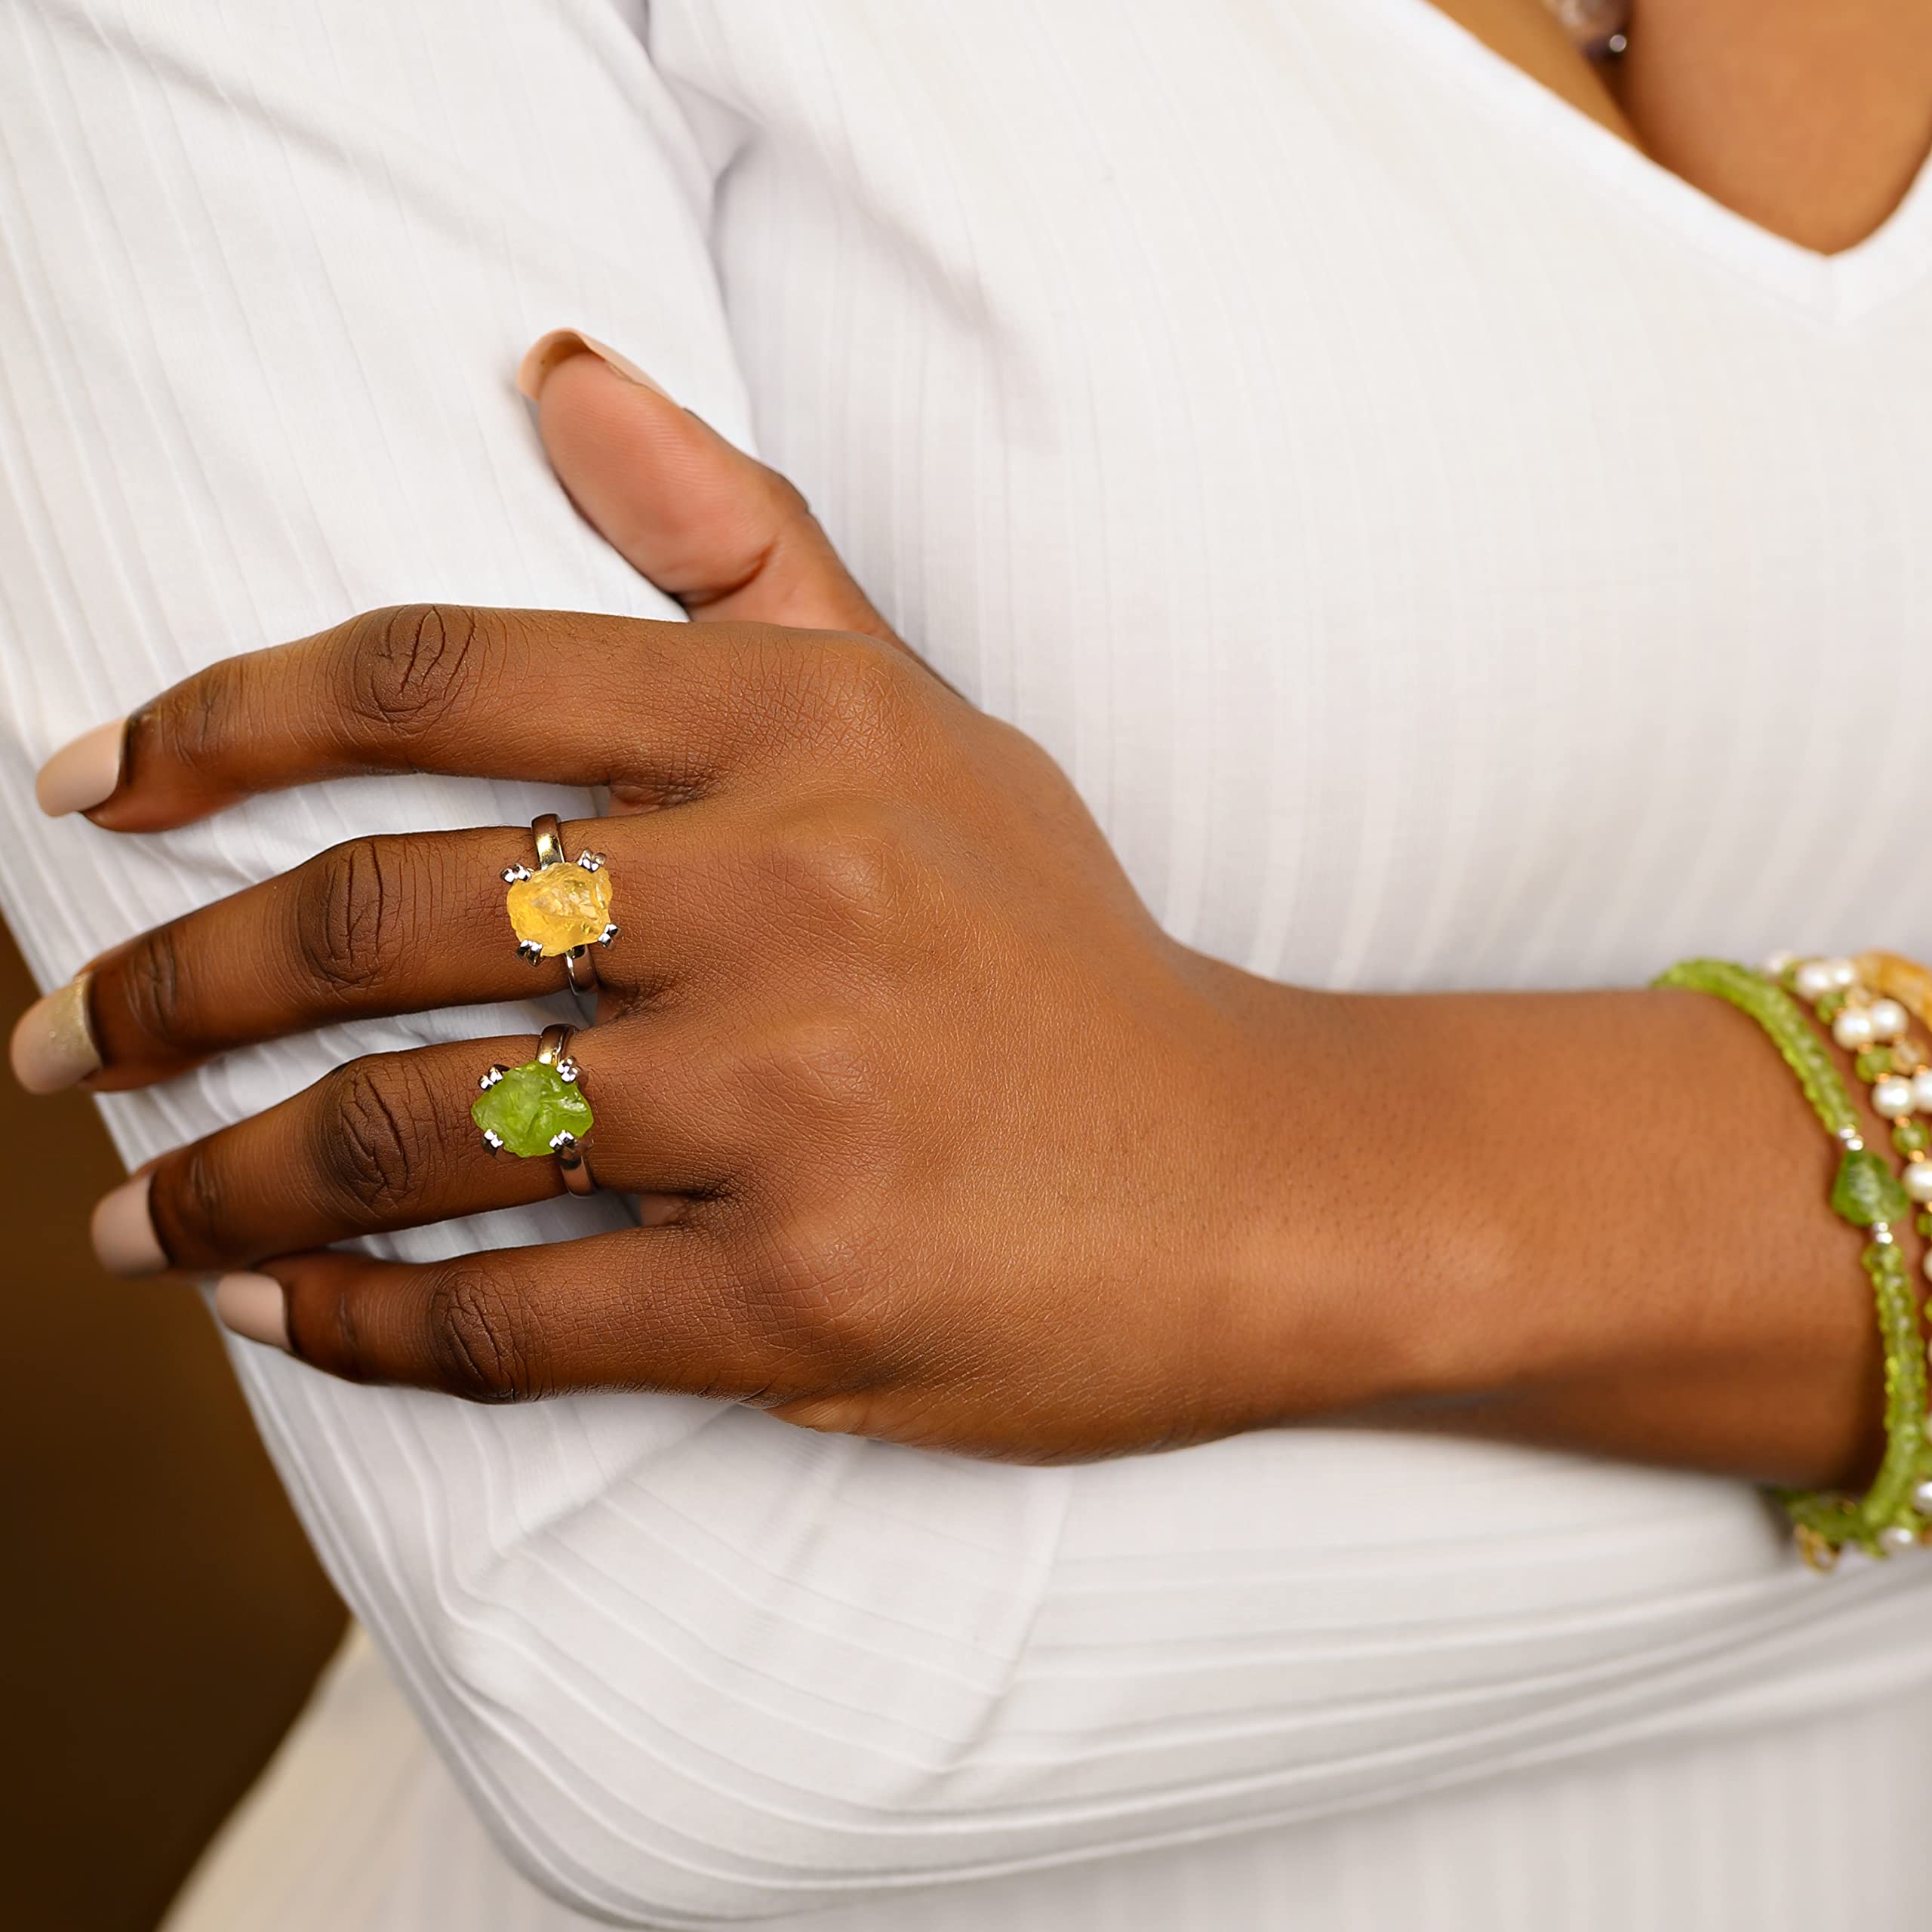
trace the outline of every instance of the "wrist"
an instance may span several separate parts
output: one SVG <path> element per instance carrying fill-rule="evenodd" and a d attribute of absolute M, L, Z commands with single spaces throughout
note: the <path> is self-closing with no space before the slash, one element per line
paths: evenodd
<path fill-rule="evenodd" d="M 1391 1113 L 1386 1097 L 1401 1073 L 1398 1045 L 1381 1022 L 1394 1001 L 1290 988 L 1208 962 L 1217 979 L 1214 1001 L 1232 1043 L 1216 1058 L 1233 1073 L 1217 1091 L 1223 1164 L 1216 1247 L 1203 1277 L 1214 1286 L 1207 1312 L 1214 1343 L 1205 1353 L 1216 1409 L 1230 1414 L 1232 1428 L 1273 1426 L 1355 1415 L 1425 1397 L 1460 1372 L 1424 1327 L 1431 1287 L 1417 1265 L 1417 1229 L 1401 1211 L 1409 1132 Z M 1481 1252 L 1447 1255 L 1466 1238 L 1459 1226 L 1435 1229 L 1435 1281 L 1473 1278 L 1488 1265 Z"/>
<path fill-rule="evenodd" d="M 1228 1244 L 1229 1364 L 1242 1401 L 1260 1423 L 1339 1419 L 1467 1431 L 1803 1484 L 1841 1478 L 1869 1456 L 1882 1377 L 1858 1242 L 1827 1207 L 1834 1154 L 1784 1067 L 1751 1022 L 1716 1001 L 1685 993 L 1337 996 L 1270 989 L 1245 997 L 1251 1072 L 1272 1103 L 1254 1101 L 1241 1216 Z"/>

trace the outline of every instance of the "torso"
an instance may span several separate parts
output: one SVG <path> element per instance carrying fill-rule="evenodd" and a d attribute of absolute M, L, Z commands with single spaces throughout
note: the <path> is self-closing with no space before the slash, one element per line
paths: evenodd
<path fill-rule="evenodd" d="M 736 148 L 710 233 L 765 452 L 801 482 L 881 603 L 959 686 L 1040 737 L 1073 772 L 1152 906 L 1183 938 L 1283 978 L 1386 987 L 1635 983 L 1681 952 L 1932 943 L 1915 891 L 1932 790 L 1914 706 L 1932 608 L 1932 189 L 1920 181 L 1864 242 L 1829 260 L 1739 217 L 1416 0 L 652 1 L 654 59 L 718 152 Z M 1927 1752 L 1928 1580 L 1899 1565 L 1806 1578 L 1760 1500 L 1739 1486 L 1471 1444 L 1304 1432 L 1069 1471 L 919 1469 L 808 1438 L 769 1453 L 725 1415 L 688 1452 L 659 1413 L 591 1403 L 489 1418 L 358 1407 L 245 1367 L 290 1467 L 327 1466 L 422 1576 L 472 1527 L 568 1525 L 569 1631 L 610 1648 L 574 1676 L 558 1644 L 534 1654 L 572 1695 L 646 1711 L 635 1655 L 707 1597 L 682 1580 L 709 1564 L 711 1497 L 771 1497 L 833 1580 L 869 1497 L 881 1540 L 931 1522 L 989 1571 L 1025 1565 L 1024 1616 L 956 1647 L 927 1599 L 966 1714 L 1001 1727 L 999 1792 L 1075 1724 L 1094 1781 L 1038 1794 L 1056 1810 L 1115 1802 L 1167 1848 L 812 1916 L 812 1932 L 1621 1931 L 1913 1925 Z M 398 349 L 387 395 L 434 432 L 426 467 L 400 470 L 353 385 L 308 390 L 281 288 L 217 346 L 281 373 L 282 416 L 229 460 L 231 543 L 204 607 L 167 576 L 170 623 L 205 649 L 309 609 L 285 551 L 363 604 L 426 594 L 418 550 L 365 527 L 414 528 L 398 475 L 429 500 L 505 313 L 587 321 L 680 392 L 722 393 L 706 338 L 663 294 L 691 261 L 627 245 L 620 169 L 589 166 L 564 123 L 560 47 L 464 18 L 448 72 L 468 75 L 463 34 L 501 63 L 444 147 L 422 143 L 414 97 L 394 111 L 435 170 L 420 260 L 459 265 L 442 308 L 469 360 Z M 380 1817 L 359 1838 L 303 1789 L 312 1866 L 368 1890 L 406 1845 L 391 1924 L 526 1928 L 563 1921 L 492 1854 L 426 1746 L 442 1808 L 411 1807 L 384 1774 Z M 556 512 L 548 480 L 497 448 L 437 533 L 441 583 L 498 602 L 529 597 L 517 526 Z M 271 870 L 353 829 L 340 800 L 294 795 L 194 850 Z M 509 822 L 543 805 L 436 783 L 380 795 L 412 823 Z M 359 497 L 291 548 L 277 483 L 310 457 Z M 534 552 L 552 601 L 636 598 L 588 546 Z M 657 99 L 620 48 L 567 106 L 599 125 Z M 405 249 L 374 212 L 358 316 L 387 320 Z M 199 556 L 173 487 L 143 498 L 146 555 Z M 92 587 L 130 700 L 153 688 L 118 595 Z M 649 1622 L 584 1553 L 630 1548 L 648 1524 Z M 156 854 L 129 900 L 158 916 L 184 887 Z M 243 1064 L 220 1074 L 226 1101 L 294 1074 Z M 262 166 L 312 162 L 316 146 L 268 128 Z M 575 48 L 592 10 L 543 5 Z M 380 87 L 394 61 L 373 34 L 359 50 Z M 1586 1099 L 1551 1111 L 1552 1132 L 1587 1127 Z M 706 1750 L 666 1759 L 703 1789 Z M 614 1470 L 621 1506 L 584 1507 Z"/>
<path fill-rule="evenodd" d="M 1932 638 L 1932 177 L 1922 174 L 1865 240 L 1829 257 L 1746 220 L 1415 0 L 1218 0 L 1212 6 L 994 0 L 967 15 L 882 1 L 817 8 L 780 45 L 726 8 L 657 8 L 653 46 L 673 80 L 743 131 L 720 195 L 714 245 L 766 455 L 799 481 L 883 608 L 961 688 L 1039 737 L 1071 771 L 1156 913 L 1186 941 L 1285 980 L 1380 989 L 1635 984 L 1684 954 L 1932 943 L 1932 906 L 1916 891 L 1932 786 L 1912 705 Z M 1486 1564 L 1463 1602 L 1644 1619 L 1663 1601 L 1777 1589 L 1776 1532 L 1748 1491 L 1519 1456 L 1480 1515 Z M 1405 1523 L 1454 1521 L 1481 1484 L 1447 1446 L 1248 1438 L 1216 1447 L 1214 1481 L 1186 1457 L 1078 1475 L 1063 1559 L 1080 1575 L 1187 1577 L 1174 1549 L 1266 1540 L 1256 1506 L 1314 1460 L 1347 1493 L 1395 1461 Z M 1649 1844 L 1667 1891 L 1750 1820 L 1703 1810 L 1653 1761 Z M 1826 1620 L 1766 1661 L 1744 1704 L 1797 1715 L 1830 1703 L 1844 1647 Z M 1617 1854 L 1582 1828 L 1558 1862 L 1592 1871 L 1606 1923 L 1672 1923 L 1617 1913 Z M 1916 1683 L 1926 1659 L 1919 1627 L 1867 1653 L 1894 1684 Z M 1810 1761 L 1795 1729 L 1747 1773 L 1761 1792 Z M 1862 1807 L 1906 1771 L 1870 1739 L 1858 1746 Z M 1307 1604 L 1291 1562 L 1266 1612 L 1294 1626 Z M 1813 1923 L 1788 1860 L 1771 1923 Z M 1435 1901 L 1433 1924 L 1518 1922 Z M 1688 1736 L 1713 1721 L 1694 1693 L 1673 1706 Z M 1463 1901 L 1482 1895 L 1480 1875 L 1458 1866 L 1444 1885 Z"/>
<path fill-rule="evenodd" d="M 1387 989 L 1636 984 L 1683 955 L 1932 944 L 1932 905 L 1917 891 L 1932 791 L 1916 709 L 1932 626 L 1932 180 L 1875 146 L 1855 186 L 1818 208 L 1771 182 L 1755 203 L 1723 171 L 1749 146 L 1684 147 L 1703 96 L 1612 95 L 1528 0 L 1521 38 L 1550 62 L 1534 78 L 1417 0 L 992 1 L 964 11 L 881 1 L 817 8 L 782 47 L 724 8 L 656 8 L 657 57 L 749 131 L 721 192 L 714 245 L 766 455 L 800 482 L 882 608 L 958 686 L 1039 737 L 1072 773 L 1152 906 L 1179 937 L 1257 971 L 1297 983 Z M 1920 1617 L 1891 1636 L 1844 1635 L 1830 1615 L 1749 1665 L 1730 1719 L 1697 1687 L 1672 1690 L 1672 1731 L 1633 1771 L 1580 1767 L 1550 1837 L 1520 1789 L 1478 1824 L 1427 1801 L 1364 1820 L 1352 1877 L 1327 1906 L 1312 1877 L 1337 1840 L 1284 1833 L 1115 1900 L 1114 1926 L 1687 1925 L 1690 1897 L 1735 1897 L 1749 1844 L 1760 1929 L 1818 1924 L 1804 1836 L 1824 1805 L 1875 1817 L 1916 1776 L 1910 1753 L 1843 1684 L 1846 1655 L 1908 1698 L 1927 1669 Z M 1247 1438 L 1189 1459 L 1078 1472 L 1060 1560 L 1090 1601 L 1151 1576 L 1190 1603 L 1189 1549 L 1255 1549 L 1257 1657 L 1346 1601 L 1389 1634 L 1317 1555 L 1278 1555 L 1283 1492 L 1325 1468 L 1334 1494 L 1386 1496 L 1398 1539 L 1465 1519 L 1481 1558 L 1446 1588 L 1471 1617 L 1651 1620 L 1663 1603 L 1776 1594 L 1782 1549 L 1758 1500 L 1740 1488 L 1512 1455 L 1495 1489 L 1445 1445 Z M 1831 1710 L 1848 1729 L 1828 1754 L 1846 1773 L 1822 1796 L 1803 1713 Z M 1076 1923 L 1023 1887 L 1005 1923 Z M 921 1911 L 925 1932 L 984 1921 L 968 1899 Z M 1609 1819 L 1641 1792 L 1642 1858 Z M 1897 1892 L 1873 1896 L 1874 1923 L 1904 1923 Z M 1262 1700 L 1270 1665 L 1254 1661 L 1240 1696 Z M 1646 158 L 1678 142 L 1681 179 Z"/>
<path fill-rule="evenodd" d="M 1155 910 L 1184 938 L 1262 972 L 1304 982 L 1393 987 L 1635 983 L 1685 952 L 1932 940 L 1931 919 L 1898 889 L 1920 862 L 1910 689 L 1930 635 L 1932 189 L 1923 179 L 1872 238 L 1829 260 L 1751 224 L 1586 120 L 1417 0 L 981 8 L 939 87 L 931 10 L 859 5 L 817 11 L 819 78 L 805 87 L 725 10 L 659 11 L 659 57 L 730 103 L 756 131 L 725 181 L 716 238 L 728 301 L 768 455 L 798 478 L 884 606 L 958 684 L 1038 736 L 1073 771 Z M 1849 841 L 1845 814 L 1894 767 L 1903 784 Z"/>

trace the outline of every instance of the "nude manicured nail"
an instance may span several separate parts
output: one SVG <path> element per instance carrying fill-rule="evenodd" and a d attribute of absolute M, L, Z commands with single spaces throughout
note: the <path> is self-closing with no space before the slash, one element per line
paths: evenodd
<path fill-rule="evenodd" d="M 238 1272 L 222 1276 L 217 1285 L 214 1304 L 218 1318 L 230 1331 L 251 1341 L 287 1351 L 289 1348 L 285 1291 L 273 1278 L 252 1272 Z"/>
<path fill-rule="evenodd" d="M 88 1003 L 89 975 L 84 974 L 28 1008 L 16 1024 L 11 1040 L 11 1062 L 16 1080 L 29 1093 L 45 1095 L 66 1089 L 100 1069 L 102 1062 L 93 1038 Z"/>
<path fill-rule="evenodd" d="M 587 352 L 597 357 L 620 376 L 670 400 L 667 392 L 635 363 L 611 347 L 573 329 L 553 331 L 543 337 L 525 354 L 518 371 L 517 385 L 522 395 L 534 401 L 540 398 L 545 383 L 555 368 L 577 355 Z"/>
<path fill-rule="evenodd" d="M 118 720 L 92 728 L 58 751 L 42 767 L 36 778 L 36 797 L 41 809 L 48 816 L 58 817 L 90 810 L 105 801 L 118 786 L 126 721 Z"/>
<path fill-rule="evenodd" d="M 149 1204 L 151 1175 L 138 1174 L 100 1199 L 94 1210 L 91 1226 L 91 1238 L 97 1260 L 109 1272 L 124 1277 L 137 1277 L 162 1272 L 170 1265 L 154 1232 Z"/>

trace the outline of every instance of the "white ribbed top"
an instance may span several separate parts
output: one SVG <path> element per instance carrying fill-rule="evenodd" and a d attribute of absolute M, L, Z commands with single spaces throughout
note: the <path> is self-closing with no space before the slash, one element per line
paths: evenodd
<path fill-rule="evenodd" d="M 509 374 L 540 330 L 580 324 L 796 478 L 885 610 L 951 678 L 1063 759 L 1171 931 L 1254 969 L 1312 983 L 1398 988 L 1634 983 L 1684 952 L 1932 943 L 1916 897 L 1932 784 L 1912 691 L 1932 633 L 1932 187 L 1924 180 L 1875 238 L 1828 262 L 1730 216 L 1500 63 L 1418 0 L 749 0 L 618 8 L 600 1 L 0 0 L 0 896 L 45 980 L 126 933 L 365 829 L 518 821 L 572 801 L 510 786 L 369 781 L 294 793 L 162 839 L 34 822 L 30 771 L 59 741 L 208 659 L 402 598 L 661 610 L 578 521 L 550 482 Z M 706 1924 L 823 1909 L 836 1932 L 1337 1932 L 1823 1926 L 1910 1924 L 1932 1714 L 1932 1567 L 1915 1559 L 1810 1579 L 1758 1498 L 1737 1486 L 1473 1444 L 1287 1432 L 1091 1469 L 1007 1469 L 832 1438 L 690 1400 L 582 1399 L 506 1414 L 338 1384 L 237 1344 L 238 1369 L 299 1508 L 415 1715 L 368 1656 L 352 1657 L 190 1912 L 194 1932 Z M 356 1028 L 235 1057 L 109 1112 L 131 1157 L 265 1104 L 352 1052 L 532 1024 L 501 1008 Z M 410 1255 L 614 1223 L 608 1198 L 398 1240 Z M 50 894 L 36 851 L 106 889 Z"/>

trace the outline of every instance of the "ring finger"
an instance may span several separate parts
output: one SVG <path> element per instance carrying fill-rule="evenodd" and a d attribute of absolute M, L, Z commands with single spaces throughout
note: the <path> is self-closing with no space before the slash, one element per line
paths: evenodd
<path fill-rule="evenodd" d="M 535 1060 L 538 1041 L 525 1035 L 429 1047 L 350 1061 L 288 1101 L 163 1157 L 105 1198 L 95 1211 L 95 1244 L 105 1266 L 127 1275 L 230 1268 L 349 1238 L 534 1202 L 564 1191 L 556 1159 L 490 1151 L 472 1115 L 481 1077 L 493 1064 L 517 1068 Z M 580 1133 L 596 1182 L 623 1192 L 673 1196 L 709 1194 L 729 1181 L 735 1106 L 703 1040 L 656 1023 L 577 1033 L 570 1050 L 581 1072 L 577 1089 L 594 1118 Z"/>
<path fill-rule="evenodd" d="M 168 1078 L 216 1053 L 340 1022 L 555 992 L 566 983 L 561 955 L 531 962 L 521 954 L 506 908 L 506 867 L 534 863 L 529 832 L 494 828 L 434 835 L 371 836 L 337 846 L 286 873 L 149 931 L 94 962 L 86 995 L 100 1070 L 92 1079 L 96 1091 L 120 1090 Z M 675 983 L 693 947 L 715 940 L 716 894 L 699 886 L 712 867 L 688 827 L 673 833 L 654 814 L 648 837 L 638 836 L 641 820 L 583 820 L 563 827 L 563 848 L 573 860 L 594 841 L 601 851 L 614 832 L 626 849 L 603 869 L 614 921 L 645 903 L 652 908 L 648 949 L 635 925 L 627 942 L 598 950 L 599 980 L 624 1004 L 660 993 Z"/>

